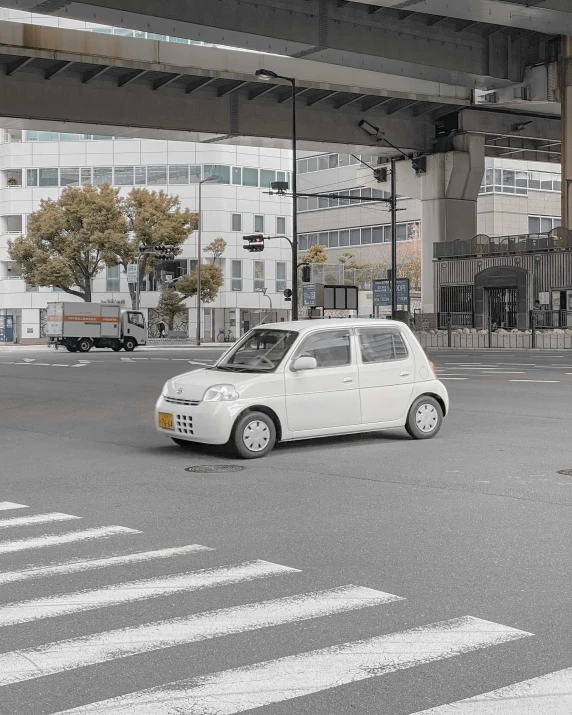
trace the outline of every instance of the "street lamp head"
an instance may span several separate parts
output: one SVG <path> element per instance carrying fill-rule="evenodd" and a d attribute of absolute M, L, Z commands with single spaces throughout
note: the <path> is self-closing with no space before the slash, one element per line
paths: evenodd
<path fill-rule="evenodd" d="M 370 136 L 374 137 L 378 136 L 379 132 L 379 128 L 374 126 L 365 120 L 361 120 L 358 124 L 359 128 L 360 128 Z"/>
<path fill-rule="evenodd" d="M 218 181 L 220 178 L 220 176 L 216 175 L 212 175 L 207 177 L 200 183 L 202 183 L 214 181 Z"/>
<path fill-rule="evenodd" d="M 254 74 L 260 79 L 267 81 L 278 78 L 278 74 L 270 70 L 263 69 L 259 69 Z"/>

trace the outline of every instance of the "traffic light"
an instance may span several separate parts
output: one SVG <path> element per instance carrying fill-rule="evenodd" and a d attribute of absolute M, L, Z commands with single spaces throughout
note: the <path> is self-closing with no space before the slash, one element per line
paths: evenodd
<path fill-rule="evenodd" d="M 307 283 L 311 282 L 311 267 L 308 265 L 304 265 L 302 268 L 302 282 Z"/>
<path fill-rule="evenodd" d="M 383 167 L 377 167 L 379 168 L 374 168 L 373 173 L 374 177 L 378 182 L 383 183 L 387 182 L 388 176 L 388 172 L 387 168 Z"/>
<path fill-rule="evenodd" d="M 291 301 L 292 299 L 292 295 L 293 293 L 291 289 L 285 289 L 283 292 L 283 294 L 286 302 L 287 301 Z"/>
<path fill-rule="evenodd" d="M 264 236 L 260 234 L 256 234 L 254 235 L 243 236 L 243 240 L 248 242 L 244 247 L 244 249 L 250 252 L 262 252 L 264 249 Z"/>

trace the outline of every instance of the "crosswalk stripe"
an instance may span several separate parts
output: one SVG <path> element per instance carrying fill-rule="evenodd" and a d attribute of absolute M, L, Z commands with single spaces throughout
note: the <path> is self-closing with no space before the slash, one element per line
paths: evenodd
<path fill-rule="evenodd" d="M 420 712 L 415 715 L 570 715 L 572 711 L 572 668 L 527 680 L 519 683 L 447 705 Z"/>
<path fill-rule="evenodd" d="M 93 712 L 99 715 L 229 715 L 272 704 L 286 701 L 343 685 L 360 681 L 403 669 L 421 665 L 525 637 L 532 634 L 480 619 L 467 616 L 401 632 L 338 645 L 287 657 L 180 681 L 64 711 L 57 715 L 86 715 Z"/>
<path fill-rule="evenodd" d="M 188 592 L 290 573 L 299 573 L 298 569 L 259 560 L 233 565 L 116 584 L 97 589 L 81 591 L 8 604 L 0 606 L 0 627 L 6 626 L 112 606 L 159 597 L 182 591 Z"/>
<path fill-rule="evenodd" d="M 398 596 L 363 587 L 349 585 L 343 587 L 317 592 L 281 598 L 201 613 L 182 618 L 178 618 L 71 639 L 38 647 L 0 654 L 0 686 L 8 685 L 155 650 L 188 644 L 208 639 L 341 613 L 401 600 Z"/>
<path fill-rule="evenodd" d="M 86 541 L 109 537 L 114 535 L 131 534 L 139 534 L 143 532 L 126 527 L 120 526 L 108 526 L 106 527 L 97 527 L 80 531 L 54 535 L 48 535 L 8 541 L 0 541 L 0 554 L 12 553 L 32 549 L 36 549 L 63 545 L 82 541 Z"/>
<path fill-rule="evenodd" d="M 3 529 L 12 527 L 29 526 L 39 524 L 44 524 L 52 522 L 57 522 L 81 519 L 81 517 L 62 513 L 50 513 L 46 514 L 41 514 L 23 517 L 16 517 L 0 520 L 0 529 Z"/>
<path fill-rule="evenodd" d="M 9 502 L 0 502 L 0 511 L 11 510 L 13 509 L 30 508 L 25 505 Z"/>
<path fill-rule="evenodd" d="M 115 566 L 166 558 L 192 553 L 214 550 L 205 546 L 195 544 L 158 550 L 90 560 L 75 560 L 43 567 L 34 567 L 19 571 L 0 572 L 0 585 L 15 582 L 58 575 L 64 575 Z"/>

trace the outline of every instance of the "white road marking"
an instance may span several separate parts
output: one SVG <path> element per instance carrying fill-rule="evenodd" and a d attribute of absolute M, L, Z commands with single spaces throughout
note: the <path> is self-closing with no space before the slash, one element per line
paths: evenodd
<path fill-rule="evenodd" d="M 80 612 L 164 596 L 183 591 L 189 592 L 218 586 L 250 581 L 255 579 L 292 573 L 299 573 L 300 570 L 264 561 L 258 560 L 234 565 L 208 569 L 110 585 L 103 588 L 76 592 L 12 603 L 0 606 L 0 627 Z"/>
<path fill-rule="evenodd" d="M 67 533 L 55 535 L 51 535 L 7 541 L 0 541 L 0 554 L 12 553 L 32 549 L 44 548 L 83 541 L 105 538 L 116 535 L 129 534 L 139 534 L 143 532 L 120 526 L 109 526 L 107 527 L 98 527 L 81 531 Z"/>
<path fill-rule="evenodd" d="M 50 366 L 59 367 L 69 367 L 69 365 L 67 364 L 59 363 L 57 364 L 53 364 Z"/>
<path fill-rule="evenodd" d="M 230 715 L 296 698 L 405 669 L 460 655 L 475 650 L 526 637 L 532 634 L 480 619 L 467 616 L 397 633 L 341 644 L 326 648 L 180 681 L 64 711 L 58 715 L 83 715 L 94 712 L 98 715 Z"/>
<path fill-rule="evenodd" d="M 562 381 L 556 380 L 548 380 L 526 379 L 512 379 L 508 381 L 511 382 L 518 382 L 539 383 L 559 383 Z"/>
<path fill-rule="evenodd" d="M 14 509 L 29 508 L 28 506 L 10 502 L 0 502 L 0 511 L 10 510 Z"/>
<path fill-rule="evenodd" d="M 90 560 L 75 560 L 49 566 L 33 567 L 19 571 L 5 572 L 0 572 L 0 584 L 4 584 L 57 575 L 68 575 L 74 573 L 100 569 L 115 566 L 148 561 L 158 559 L 162 559 L 199 552 L 215 550 L 205 546 L 195 544 L 158 550 Z"/>
<path fill-rule="evenodd" d="M 569 715 L 572 711 L 572 668 L 551 673 L 477 696 L 446 705 L 419 712 L 415 715 Z"/>
<path fill-rule="evenodd" d="M 470 378 L 466 377 L 450 377 L 440 376 L 439 379 L 442 380 L 453 380 L 460 381 L 467 380 Z"/>
<path fill-rule="evenodd" d="M 57 522 L 80 519 L 82 517 L 61 513 L 50 513 L 21 517 L 16 517 L 0 520 L 0 529 L 3 529 L 12 527 L 29 526 L 37 524 L 44 524 L 52 522 Z"/>
<path fill-rule="evenodd" d="M 80 363 L 78 364 L 70 366 L 74 368 L 79 368 L 84 367 L 88 365 L 88 363 Z"/>
<path fill-rule="evenodd" d="M 47 363 L 37 363 L 36 361 L 35 366 L 51 366 L 51 364 Z"/>
<path fill-rule="evenodd" d="M 134 359 L 126 357 L 122 357 L 121 360 L 121 361 L 126 362 L 134 362 Z"/>
<path fill-rule="evenodd" d="M 367 588 L 349 585 L 343 587 L 317 592 L 292 596 L 200 613 L 181 618 L 177 618 L 75 638 L 32 648 L 0 654 L 0 687 L 134 655 L 249 631 L 362 609 L 404 599 L 397 596 Z"/>
<path fill-rule="evenodd" d="M 35 359 L 31 358 L 24 358 L 24 362 L 27 363 L 31 363 L 35 362 Z"/>
<path fill-rule="evenodd" d="M 166 358 L 150 358 L 151 360 L 158 361 L 167 361 L 170 359 Z"/>

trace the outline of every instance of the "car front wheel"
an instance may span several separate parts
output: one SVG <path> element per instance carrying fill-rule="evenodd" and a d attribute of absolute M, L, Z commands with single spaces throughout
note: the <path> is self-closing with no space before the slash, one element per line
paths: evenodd
<path fill-rule="evenodd" d="M 406 424 L 406 430 L 412 438 L 417 440 L 424 439 L 429 439 L 437 435 L 441 427 L 443 418 L 443 412 L 441 407 L 437 400 L 432 397 L 426 395 L 417 399 L 410 408 Z"/>
<path fill-rule="evenodd" d="M 276 428 L 274 423 L 269 416 L 261 412 L 249 412 L 242 416 L 237 422 L 234 430 L 233 441 L 235 449 L 242 458 L 249 459 L 253 459 L 262 457 L 269 453 L 274 447 L 276 440 Z"/>

